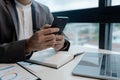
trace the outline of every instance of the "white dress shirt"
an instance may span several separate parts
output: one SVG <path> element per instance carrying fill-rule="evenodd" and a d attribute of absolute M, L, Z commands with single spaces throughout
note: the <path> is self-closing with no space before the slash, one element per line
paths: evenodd
<path fill-rule="evenodd" d="M 26 5 L 24 5 L 20 3 L 16 0 L 15 0 L 17 12 L 18 13 L 19 25 L 19 40 L 21 40 L 29 38 L 33 35 L 33 27 L 32 24 L 33 26 L 32 21 L 32 16 L 31 7 L 32 1 L 30 4 Z"/>

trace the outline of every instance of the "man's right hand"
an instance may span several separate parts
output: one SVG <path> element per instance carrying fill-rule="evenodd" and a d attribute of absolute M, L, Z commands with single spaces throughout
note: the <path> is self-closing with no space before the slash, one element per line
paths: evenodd
<path fill-rule="evenodd" d="M 32 37 L 28 39 L 26 43 L 26 47 L 25 52 L 29 52 L 38 50 L 42 50 L 47 48 L 52 47 L 54 46 L 56 42 L 56 38 L 54 33 L 58 32 L 60 30 L 57 28 L 50 28 L 51 25 L 46 25 L 42 27 L 40 31 L 35 32 L 35 33 Z"/>

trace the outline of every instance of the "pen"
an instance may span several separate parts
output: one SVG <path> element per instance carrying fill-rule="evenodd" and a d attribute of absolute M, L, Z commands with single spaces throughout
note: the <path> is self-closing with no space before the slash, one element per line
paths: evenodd
<path fill-rule="evenodd" d="M 27 69 L 27 68 L 23 66 L 18 63 L 17 62 L 18 65 L 30 73 L 36 77 L 38 78 L 35 80 L 43 80 L 41 79 L 31 71 Z"/>

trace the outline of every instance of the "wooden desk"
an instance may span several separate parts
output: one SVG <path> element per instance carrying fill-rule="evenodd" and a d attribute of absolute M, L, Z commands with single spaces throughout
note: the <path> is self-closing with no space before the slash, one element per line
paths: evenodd
<path fill-rule="evenodd" d="M 81 57 L 85 54 L 83 54 L 77 57 L 73 60 L 65 65 L 58 69 L 55 69 L 43 66 L 37 65 L 31 68 L 36 72 L 36 74 L 43 80 L 97 80 L 99 79 L 85 78 L 87 77 L 74 76 L 71 74 L 73 70 L 78 63 L 81 59 Z M 110 51 L 97 49 L 89 48 L 78 46 L 72 46 L 69 51 L 76 52 L 78 52 L 82 50 L 82 51 L 89 52 L 97 52 L 106 53 L 109 54 L 107 53 L 112 54 L 119 54 L 116 52 Z"/>

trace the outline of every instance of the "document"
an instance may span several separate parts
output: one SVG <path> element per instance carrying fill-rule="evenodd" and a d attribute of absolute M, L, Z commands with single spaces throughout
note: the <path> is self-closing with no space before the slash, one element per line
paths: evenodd
<path fill-rule="evenodd" d="M 56 68 L 56 69 L 64 65 L 73 59 L 74 59 L 74 57 L 84 52 L 74 53 L 73 53 L 66 51 L 61 51 L 57 52 L 52 48 L 47 49 L 42 51 L 39 51 L 33 54 L 31 58 L 29 58 L 31 59 L 27 61 L 33 63 L 34 63 L 46 66 L 54 68 Z"/>
<path fill-rule="evenodd" d="M 17 64 L 0 64 L 0 80 L 38 80 L 38 78 L 27 71 L 21 67 Z"/>

